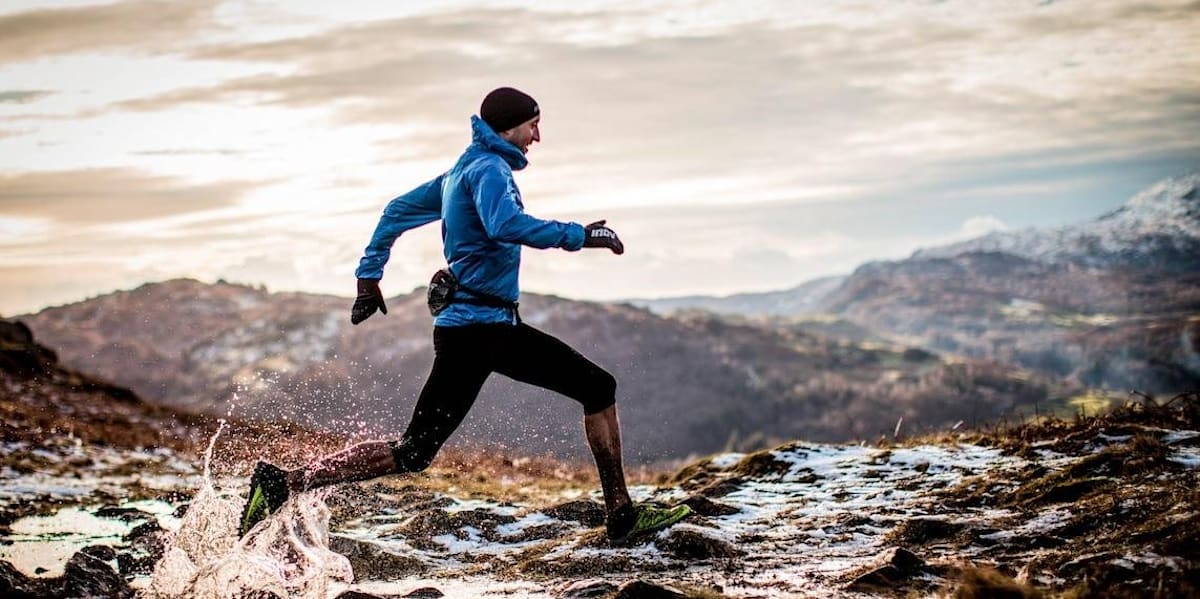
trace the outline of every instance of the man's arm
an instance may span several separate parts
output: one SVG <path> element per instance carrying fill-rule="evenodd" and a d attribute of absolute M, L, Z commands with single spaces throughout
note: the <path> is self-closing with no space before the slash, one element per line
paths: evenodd
<path fill-rule="evenodd" d="M 584 246 L 584 228 L 581 224 L 538 219 L 525 213 L 517 200 L 516 189 L 509 170 L 483 168 L 473 184 L 473 200 L 488 236 L 495 240 L 517 243 L 540 249 L 555 247 L 576 251 Z"/>
<path fill-rule="evenodd" d="M 444 174 L 390 201 L 384 209 L 376 228 L 355 273 L 358 279 L 382 280 L 384 267 L 390 256 L 391 249 L 395 241 L 402 233 L 437 220 L 441 217 L 442 198 L 441 193 Z"/>

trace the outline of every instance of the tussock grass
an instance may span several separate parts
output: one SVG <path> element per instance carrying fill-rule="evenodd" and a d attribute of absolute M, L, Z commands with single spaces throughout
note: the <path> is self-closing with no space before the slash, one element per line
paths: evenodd
<path fill-rule="evenodd" d="M 972 567 L 963 570 L 951 596 L 955 599 L 1042 599 L 1046 596 L 1042 591 L 1018 581 L 994 569 Z"/>

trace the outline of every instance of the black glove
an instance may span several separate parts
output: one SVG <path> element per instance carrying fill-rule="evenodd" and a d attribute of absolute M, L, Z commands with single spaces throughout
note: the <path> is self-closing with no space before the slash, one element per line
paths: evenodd
<path fill-rule="evenodd" d="M 387 310 L 378 280 L 359 278 L 357 284 L 357 296 L 351 310 L 351 323 L 356 325 L 373 315 L 377 309 L 386 315 Z"/>
<path fill-rule="evenodd" d="M 619 255 L 624 253 L 624 248 L 623 244 L 619 239 L 615 231 L 605 226 L 605 220 L 601 220 L 585 226 L 585 234 L 584 247 L 591 247 L 608 248 L 614 253 Z"/>

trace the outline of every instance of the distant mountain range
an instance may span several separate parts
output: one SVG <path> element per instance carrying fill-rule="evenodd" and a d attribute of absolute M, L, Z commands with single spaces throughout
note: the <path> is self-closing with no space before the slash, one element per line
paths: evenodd
<path fill-rule="evenodd" d="M 833 441 L 876 438 L 893 432 L 902 417 L 904 432 L 992 421 L 1018 410 L 1031 413 L 1078 389 L 1027 376 L 1017 369 L 984 360 L 946 360 L 920 349 L 892 344 L 860 343 L 809 332 L 801 327 L 776 326 L 700 313 L 668 318 L 632 306 L 596 304 L 534 295 L 522 296 L 523 319 L 564 339 L 616 375 L 627 458 L 637 464 L 729 449 L 759 448 L 794 438 Z M 389 299 L 390 312 L 351 327 L 348 298 L 292 293 L 272 293 L 246 286 L 176 280 L 148 285 L 23 317 L 67 363 L 130 387 L 149 400 L 178 409 L 291 421 L 369 437 L 399 437 L 432 362 L 431 326 L 422 291 Z M 570 400 L 495 376 L 490 380 L 457 439 L 569 457 L 586 457 L 578 406 Z"/>
<path fill-rule="evenodd" d="M 1029 229 L 1013 232 L 994 232 L 965 242 L 918 251 L 912 256 L 915 260 L 953 257 L 973 253 L 1000 253 L 1046 264 L 1068 264 L 1097 269 L 1124 268 L 1149 269 L 1166 272 L 1195 273 L 1200 267 L 1200 173 L 1162 181 L 1136 195 L 1120 208 L 1093 221 L 1051 229 Z"/>
<path fill-rule="evenodd" d="M 984 423 L 1000 418 L 1064 408 L 1068 399 L 1092 388 L 1158 393 L 1200 389 L 1200 265 L 1196 264 L 1198 174 L 1164 182 L 1133 198 L 1124 208 L 1093 222 L 1059 229 L 994 234 L 952 246 L 922 250 L 906 260 L 867 263 L 846 277 L 821 279 L 781 293 L 675 300 L 673 316 L 626 304 L 600 304 L 527 294 L 521 298 L 526 321 L 564 339 L 616 375 L 628 458 L 635 464 L 727 449 L 750 450 L 797 438 L 824 441 L 872 439 L 895 432 Z M 431 363 L 431 327 L 421 290 L 389 300 L 392 311 L 352 328 L 347 320 L 351 299 L 299 293 L 269 293 L 262 288 L 174 279 L 22 317 L 68 366 L 128 386 L 147 400 L 177 409 L 292 421 L 368 438 L 401 434 Z M 569 400 L 494 376 L 456 439 L 567 457 L 586 457 L 577 407 Z"/>
<path fill-rule="evenodd" d="M 996 232 L 960 243 L 920 250 L 906 260 L 865 263 L 846 278 L 823 278 L 787 291 L 726 298 L 696 297 L 635 302 L 655 310 L 706 309 L 726 314 L 769 315 L 811 319 L 816 315 L 847 322 L 892 340 L 952 354 L 998 360 L 1090 387 L 1167 392 L 1200 388 L 1200 173 L 1161 181 L 1130 199 L 1124 206 L 1095 220 L 1059 228 Z"/>
<path fill-rule="evenodd" d="M 898 264 L 952 258 L 970 254 L 1002 254 L 1047 265 L 1070 266 L 1095 270 L 1112 269 L 1142 269 L 1159 274 L 1193 274 L 1200 270 L 1200 172 L 1162 181 L 1136 195 L 1119 208 L 1094 220 L 1052 229 L 1029 228 L 1017 231 L 997 231 L 967 241 L 917 250 L 908 260 L 866 263 L 855 274 L 890 268 Z M 836 292 L 855 285 L 847 276 L 828 276 L 811 280 L 786 290 L 718 296 L 697 295 L 651 299 L 629 299 L 629 303 L 663 314 L 686 309 L 701 309 L 717 313 L 742 315 L 803 316 L 838 308 Z"/>

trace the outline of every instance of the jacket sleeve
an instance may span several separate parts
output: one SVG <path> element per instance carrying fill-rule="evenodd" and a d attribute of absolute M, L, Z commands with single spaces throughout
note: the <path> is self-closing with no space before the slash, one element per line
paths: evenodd
<path fill-rule="evenodd" d="M 521 244 L 540 249 L 559 247 L 573 252 L 582 248 L 584 240 L 584 230 L 581 224 L 539 219 L 524 212 L 510 170 L 503 168 L 481 168 L 473 186 L 473 199 L 484 227 L 489 237 L 494 240 Z"/>
<path fill-rule="evenodd" d="M 437 220 L 441 217 L 442 189 L 444 174 L 390 201 L 385 208 L 355 273 L 357 278 L 382 280 L 384 267 L 390 256 L 391 249 L 396 239 L 404 232 Z"/>

